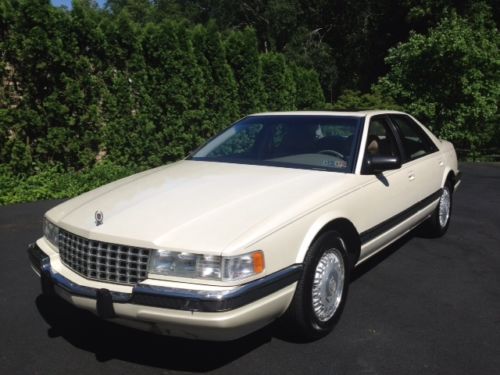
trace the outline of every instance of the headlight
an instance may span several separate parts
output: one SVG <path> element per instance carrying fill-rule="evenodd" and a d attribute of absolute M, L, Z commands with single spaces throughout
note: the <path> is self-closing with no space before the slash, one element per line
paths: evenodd
<path fill-rule="evenodd" d="M 230 281 L 242 279 L 262 272 L 264 269 L 264 256 L 262 251 L 256 251 L 238 256 L 226 257 L 179 252 L 163 250 L 157 250 L 153 254 L 149 268 L 149 273 L 180 277 Z"/>
<path fill-rule="evenodd" d="M 44 217 L 43 222 L 43 233 L 46 239 L 53 245 L 57 248 L 58 248 L 58 246 L 59 228 L 53 224 L 48 220 Z"/>
<path fill-rule="evenodd" d="M 196 254 L 161 250 L 157 250 L 153 254 L 150 265 L 150 272 L 160 274 L 173 276 L 194 278 L 217 279 L 221 278 L 221 256 L 211 256 Z"/>

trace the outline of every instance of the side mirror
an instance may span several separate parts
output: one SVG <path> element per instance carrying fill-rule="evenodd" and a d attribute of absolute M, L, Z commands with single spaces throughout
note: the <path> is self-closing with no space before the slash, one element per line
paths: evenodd
<path fill-rule="evenodd" d="M 365 158 L 364 169 L 365 173 L 370 174 L 377 174 L 387 170 L 392 170 L 401 168 L 401 159 L 397 156 L 390 156 L 370 155 L 366 155 Z"/>

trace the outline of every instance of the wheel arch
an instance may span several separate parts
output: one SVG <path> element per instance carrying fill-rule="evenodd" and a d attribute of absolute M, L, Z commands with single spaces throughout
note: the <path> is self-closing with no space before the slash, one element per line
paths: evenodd
<path fill-rule="evenodd" d="M 444 178 L 442 184 L 442 186 L 445 186 L 448 182 L 450 186 L 452 191 L 454 190 L 456 181 L 456 176 L 455 172 L 451 169 L 448 169 L 444 174 Z"/>
<path fill-rule="evenodd" d="M 344 217 L 338 217 L 334 218 L 323 218 L 317 221 L 310 229 L 306 235 L 302 243 L 296 260 L 298 263 L 302 263 L 308 250 L 317 238 L 322 234 L 328 231 L 338 231 L 343 237 L 343 239 L 346 243 L 346 248 L 349 257 L 349 261 L 351 268 L 356 264 L 360 256 L 361 244 L 359 233 L 353 223 L 348 219 Z"/>

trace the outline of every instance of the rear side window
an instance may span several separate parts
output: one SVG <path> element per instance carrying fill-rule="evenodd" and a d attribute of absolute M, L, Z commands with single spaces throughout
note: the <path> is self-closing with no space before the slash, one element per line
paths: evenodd
<path fill-rule="evenodd" d="M 392 115 L 390 117 L 397 129 L 400 136 L 407 160 L 414 160 L 434 152 L 438 149 L 420 126 L 408 116 L 400 115 Z"/>

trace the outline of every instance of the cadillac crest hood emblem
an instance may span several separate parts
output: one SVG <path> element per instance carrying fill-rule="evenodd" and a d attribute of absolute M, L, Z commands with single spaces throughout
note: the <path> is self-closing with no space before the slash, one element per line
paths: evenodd
<path fill-rule="evenodd" d="M 103 223 L 104 216 L 102 211 L 98 210 L 95 213 L 95 222 L 96 226 L 102 225 Z"/>

